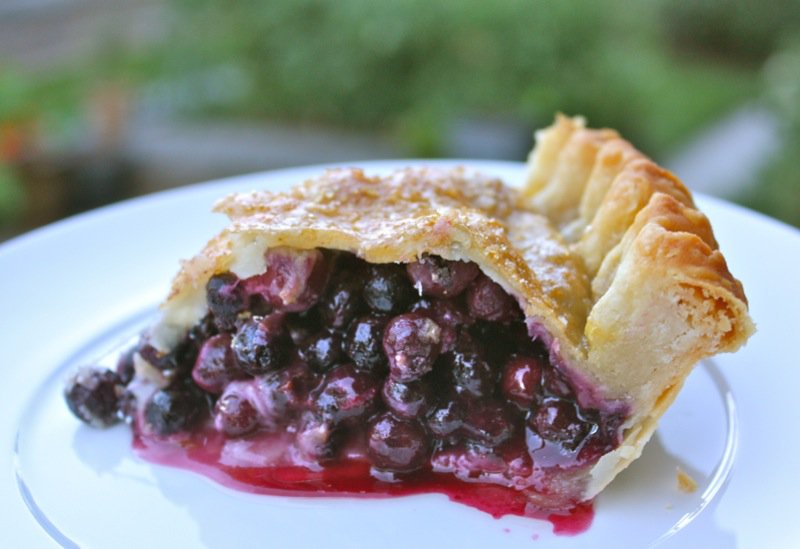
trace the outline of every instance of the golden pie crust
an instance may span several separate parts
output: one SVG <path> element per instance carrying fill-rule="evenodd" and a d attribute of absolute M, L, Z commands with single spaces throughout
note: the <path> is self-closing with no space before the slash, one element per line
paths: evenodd
<path fill-rule="evenodd" d="M 155 347 L 167 351 L 206 313 L 205 284 L 212 275 L 229 270 L 243 278 L 265 271 L 265 250 L 277 247 L 300 249 L 325 248 L 349 251 L 372 263 L 413 262 L 424 254 L 477 262 L 482 271 L 519 300 L 531 331 L 542 336 L 557 358 L 556 364 L 574 382 L 581 406 L 627 411 L 623 442 L 578 478 L 584 500 L 594 496 L 639 454 L 694 365 L 703 358 L 738 349 L 754 331 L 741 283 L 730 274 L 705 216 L 696 209 L 690 193 L 677 178 L 648 159 L 614 131 L 586 129 L 582 119 L 558 116 L 553 126 L 537 132 L 525 182 L 520 190 L 469 169 L 407 168 L 383 177 L 369 176 L 359 169 L 334 169 L 282 193 L 260 191 L 229 196 L 217 203 L 215 210 L 230 217 L 230 225 L 193 258 L 184 262 L 150 336 Z"/>

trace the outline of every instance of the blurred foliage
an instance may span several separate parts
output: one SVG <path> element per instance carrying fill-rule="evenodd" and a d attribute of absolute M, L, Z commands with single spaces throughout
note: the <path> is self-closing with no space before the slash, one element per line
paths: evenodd
<path fill-rule="evenodd" d="M 18 220 L 24 208 L 25 200 L 25 195 L 21 183 L 11 169 L 0 163 L 0 230 L 4 229 L 12 223 Z"/>
<path fill-rule="evenodd" d="M 174 31 L 160 61 L 162 74 L 191 76 L 211 67 L 227 66 L 242 76 L 242 91 L 233 102 L 210 105 L 195 101 L 194 111 L 276 118 L 395 131 L 418 153 L 437 154 L 447 125 L 458 116 L 496 115 L 520 118 L 537 127 L 549 123 L 555 111 L 585 114 L 593 124 L 614 126 L 656 155 L 674 147 L 685 135 L 717 117 L 756 90 L 750 72 L 691 59 L 677 59 L 667 52 L 659 25 L 659 4 L 651 2 L 573 0 L 554 2 L 511 0 L 486 1 L 372 0 L 274 0 L 266 4 L 251 0 L 230 4 L 207 0 L 173 0 L 181 24 Z"/>
<path fill-rule="evenodd" d="M 672 46 L 681 51 L 691 54 L 703 54 L 722 61 L 734 59 L 738 62 L 762 63 L 777 49 L 784 45 L 785 41 L 792 38 L 800 27 L 800 0 L 770 0 L 766 2 L 754 2 L 750 0 L 693 0 L 689 2 L 677 2 L 673 0 L 659 0 L 661 7 L 661 17 Z"/>
<path fill-rule="evenodd" d="M 556 111 L 585 115 L 593 126 L 613 126 L 655 158 L 664 158 L 693 134 L 746 101 L 761 96 L 766 80 L 767 96 L 786 123 L 786 149 L 764 176 L 764 188 L 742 197 L 750 205 L 797 224 L 797 203 L 779 198 L 787 192 L 798 195 L 791 154 L 800 150 L 797 45 L 790 45 L 800 31 L 800 0 L 773 0 L 767 5 L 738 0 L 697 0 L 691 3 L 668 0 L 561 0 L 553 3 L 541 0 L 286 0 L 221 2 L 217 0 L 164 0 L 170 9 L 163 23 L 167 30 L 158 39 L 131 49 L 112 31 L 94 39 L 99 44 L 80 62 L 33 74 L 0 66 L 0 120 L 22 125 L 31 120 L 49 136 L 67 141 L 82 130 L 80 112 L 97 82 L 112 82 L 137 89 L 137 108 L 161 116 L 215 116 L 361 128 L 395 135 L 414 155 L 442 155 L 449 132 L 458 118 L 516 119 L 536 128 L 548 124 Z M 769 58 L 765 79 L 760 68 Z"/>

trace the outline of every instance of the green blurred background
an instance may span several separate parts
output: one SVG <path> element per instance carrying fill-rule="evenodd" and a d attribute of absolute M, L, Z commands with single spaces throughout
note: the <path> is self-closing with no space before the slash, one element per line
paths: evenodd
<path fill-rule="evenodd" d="M 532 142 L 532 129 L 549 124 L 556 111 L 585 115 L 592 126 L 611 126 L 684 178 L 691 188 L 736 201 L 800 227 L 800 175 L 794 165 L 800 146 L 800 0 L 773 0 L 766 4 L 728 0 L 558 1 L 287 0 L 222 2 L 207 0 L 6 0 L 0 4 L 0 238 L 6 238 L 52 220 L 122 198 L 222 176 L 300 164 L 388 158 L 439 156 L 523 160 Z"/>

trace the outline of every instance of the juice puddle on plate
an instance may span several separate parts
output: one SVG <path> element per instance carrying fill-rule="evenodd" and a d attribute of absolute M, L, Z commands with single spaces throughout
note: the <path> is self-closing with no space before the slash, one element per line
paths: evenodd
<path fill-rule="evenodd" d="M 335 462 L 317 470 L 297 465 L 259 465 L 255 466 L 227 465 L 224 458 L 227 438 L 212 429 L 198 431 L 181 438 L 180 442 L 155 439 L 138 435 L 134 437 L 134 449 L 139 456 L 149 462 L 195 471 L 223 485 L 237 490 L 268 495 L 312 497 L 340 496 L 346 497 L 380 498 L 441 492 L 453 501 L 467 505 L 499 518 L 509 514 L 550 521 L 557 535 L 575 535 L 586 531 L 592 524 L 594 511 L 591 503 L 579 504 L 568 512 L 556 513 L 535 508 L 523 492 L 500 485 L 474 482 L 464 482 L 449 474 L 435 473 L 429 470 L 403 476 L 403 482 L 388 482 L 380 480 L 370 474 L 370 466 L 366 459 Z M 280 441 L 265 441 L 271 443 L 280 445 Z"/>

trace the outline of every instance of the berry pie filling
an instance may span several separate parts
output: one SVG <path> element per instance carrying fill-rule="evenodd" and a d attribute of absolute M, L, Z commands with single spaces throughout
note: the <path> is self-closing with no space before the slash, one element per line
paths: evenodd
<path fill-rule="evenodd" d="M 443 492 L 495 514 L 530 514 L 533 509 L 568 510 L 581 503 L 583 473 L 621 443 L 625 410 L 613 405 L 581 406 L 582 385 L 573 379 L 537 323 L 525 318 L 517 301 L 473 263 L 425 256 L 410 264 L 370 264 L 349 253 L 320 249 L 305 251 L 278 248 L 266 251 L 266 272 L 242 278 L 229 271 L 211 276 L 205 287 L 206 313 L 169 352 L 159 351 L 146 337 L 121 357 L 116 371 L 83 369 L 69 382 L 66 400 L 75 415 L 94 426 L 107 426 L 123 418 L 132 420 L 138 452 L 153 461 L 189 466 L 241 488 L 268 493 L 331 494 L 390 494 Z"/>

